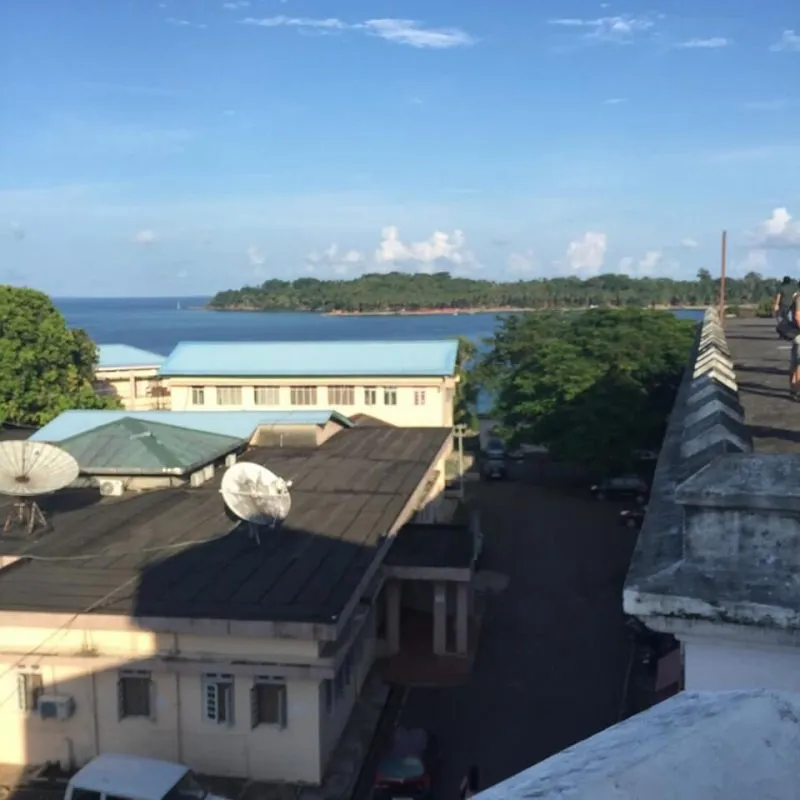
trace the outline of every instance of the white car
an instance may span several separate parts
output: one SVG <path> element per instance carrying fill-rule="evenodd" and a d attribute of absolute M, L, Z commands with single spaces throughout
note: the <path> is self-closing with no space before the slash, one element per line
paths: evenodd
<path fill-rule="evenodd" d="M 64 800 L 226 800 L 207 792 L 193 772 L 187 767 L 181 764 L 131 755 L 106 754 L 96 757 L 74 775 L 68 783 Z"/>

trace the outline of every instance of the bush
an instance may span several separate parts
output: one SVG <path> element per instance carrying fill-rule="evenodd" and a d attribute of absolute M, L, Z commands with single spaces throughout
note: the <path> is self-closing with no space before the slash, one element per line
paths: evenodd
<path fill-rule="evenodd" d="M 758 305 L 756 311 L 756 317 L 761 318 L 772 318 L 774 315 L 774 305 L 773 301 L 769 299 L 764 299 Z"/>

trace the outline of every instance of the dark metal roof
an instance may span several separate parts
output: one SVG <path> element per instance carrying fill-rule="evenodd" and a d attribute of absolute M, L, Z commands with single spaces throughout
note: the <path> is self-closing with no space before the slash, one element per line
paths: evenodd
<path fill-rule="evenodd" d="M 387 566 L 433 568 L 470 568 L 474 554 L 474 538 L 468 527 L 456 525 L 408 524 L 399 531 L 384 562 Z"/>
<path fill-rule="evenodd" d="M 33 541 L 19 533 L 0 537 L 0 554 L 32 555 L 36 560 L 26 559 L 0 571 L 0 610 L 122 614 L 137 616 L 334 623 L 376 556 L 376 548 L 433 466 L 434 460 L 452 432 L 447 429 L 420 428 L 364 428 L 344 429 L 316 449 L 254 448 L 244 458 L 263 464 L 292 483 L 292 510 L 282 528 L 264 532 L 257 547 L 227 514 L 218 490 L 220 478 L 197 489 L 169 489 L 81 506 L 73 497 L 71 510 L 58 510 L 71 495 L 54 495 L 47 504 L 54 530 Z"/>
<path fill-rule="evenodd" d="M 82 472 L 89 474 L 157 475 L 164 473 L 179 475 L 198 469 L 245 445 L 245 439 L 129 417 L 124 417 L 60 441 L 58 445 L 76 458 Z"/>

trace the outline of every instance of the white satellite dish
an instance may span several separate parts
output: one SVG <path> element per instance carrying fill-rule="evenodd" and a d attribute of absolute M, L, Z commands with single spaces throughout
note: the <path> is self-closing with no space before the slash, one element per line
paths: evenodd
<path fill-rule="evenodd" d="M 37 525 L 47 527 L 48 523 L 35 498 L 40 495 L 52 493 L 69 485 L 78 478 L 80 470 L 77 461 L 67 452 L 51 444 L 27 440 L 19 441 L 0 442 L 0 494 L 12 496 L 15 500 L 5 519 L 2 533 L 7 533 L 15 522 L 22 525 L 30 535 Z"/>
<path fill-rule="evenodd" d="M 252 462 L 238 462 L 229 468 L 223 476 L 220 490 L 227 506 L 235 515 L 249 524 L 251 536 L 259 541 L 258 531 L 260 527 L 275 527 L 287 518 L 291 507 L 291 497 L 289 491 L 291 484 L 276 475 L 267 468 Z"/>

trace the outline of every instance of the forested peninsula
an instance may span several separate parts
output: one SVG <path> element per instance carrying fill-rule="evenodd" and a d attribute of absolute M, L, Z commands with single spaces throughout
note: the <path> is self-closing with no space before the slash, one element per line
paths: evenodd
<path fill-rule="evenodd" d="M 455 277 L 446 272 L 431 274 L 415 274 L 396 272 L 363 275 L 351 280 L 324 280 L 305 278 L 289 281 L 271 279 L 260 285 L 219 292 L 208 303 L 208 309 L 231 311 L 301 311 L 334 313 L 384 314 L 586 308 L 591 307 L 696 307 L 715 303 L 718 296 L 720 282 L 702 269 L 694 280 L 674 280 L 662 277 L 635 278 L 621 274 L 605 274 L 582 280 L 576 277 L 559 277 L 513 282 L 501 282 Z M 776 281 L 752 272 L 741 278 L 727 279 L 726 296 L 729 305 L 757 305 L 775 296 Z"/>

